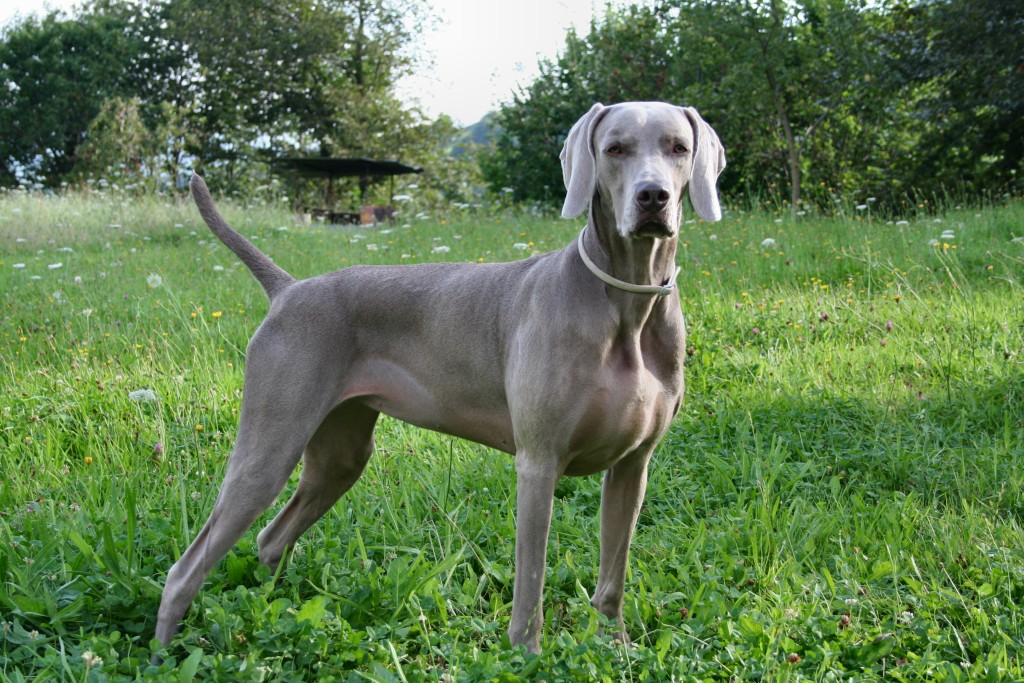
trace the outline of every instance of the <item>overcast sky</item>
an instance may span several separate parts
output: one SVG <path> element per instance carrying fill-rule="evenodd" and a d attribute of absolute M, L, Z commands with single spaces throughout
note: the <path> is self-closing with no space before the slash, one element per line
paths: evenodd
<path fill-rule="evenodd" d="M 422 36 L 421 48 L 433 61 L 433 68 L 424 70 L 400 83 L 399 93 L 402 98 L 416 98 L 431 118 L 445 112 L 462 125 L 471 124 L 502 102 L 509 99 L 517 84 L 530 82 L 537 72 L 538 58 L 554 57 L 563 46 L 567 30 L 572 27 L 585 34 L 593 14 L 602 14 L 607 0 L 428 0 L 434 7 L 439 20 L 436 29 Z M 78 3 L 73 0 L 0 0 L 0 24 L 5 24 L 17 14 L 44 13 L 47 8 L 70 10 Z M 624 0 L 615 0 L 612 4 L 622 5 Z"/>

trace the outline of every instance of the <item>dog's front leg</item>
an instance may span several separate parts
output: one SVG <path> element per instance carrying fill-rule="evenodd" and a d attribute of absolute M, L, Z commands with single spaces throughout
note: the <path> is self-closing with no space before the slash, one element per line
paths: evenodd
<path fill-rule="evenodd" d="M 649 449 L 631 454 L 606 471 L 603 484 L 601 508 L 601 534 L 599 578 L 591 604 L 602 614 L 616 624 L 613 635 L 624 643 L 629 643 L 630 639 L 624 627 L 622 614 L 626 573 L 632 536 L 644 497 L 647 481 L 647 467 L 651 453 Z"/>
<path fill-rule="evenodd" d="M 543 612 L 542 597 L 545 577 L 547 544 L 551 520 L 554 490 L 560 473 L 553 468 L 554 460 L 546 462 L 541 458 L 521 452 L 516 456 L 517 486 L 517 524 L 516 529 L 514 593 L 509 635 L 512 645 L 524 645 L 530 653 L 540 652 L 540 640 L 543 624 Z"/>

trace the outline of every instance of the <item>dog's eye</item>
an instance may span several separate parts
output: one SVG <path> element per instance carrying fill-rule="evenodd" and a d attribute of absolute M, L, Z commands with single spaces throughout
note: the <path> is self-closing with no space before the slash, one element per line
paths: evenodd
<path fill-rule="evenodd" d="M 616 156 L 620 155 L 624 153 L 623 147 L 620 144 L 616 143 L 611 145 L 606 148 L 606 154 Z"/>
<path fill-rule="evenodd" d="M 680 143 L 676 143 L 673 148 L 673 154 L 685 154 L 689 152 L 688 148 L 684 144 Z"/>

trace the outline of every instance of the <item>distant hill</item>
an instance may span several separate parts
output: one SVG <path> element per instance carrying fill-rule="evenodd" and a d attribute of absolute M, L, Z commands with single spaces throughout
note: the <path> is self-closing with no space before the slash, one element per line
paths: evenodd
<path fill-rule="evenodd" d="M 461 156 L 466 154 L 468 145 L 486 145 L 493 141 L 500 133 L 500 129 L 495 120 L 496 112 L 488 112 L 481 120 L 462 129 L 457 137 L 453 142 L 452 151 L 453 156 Z"/>

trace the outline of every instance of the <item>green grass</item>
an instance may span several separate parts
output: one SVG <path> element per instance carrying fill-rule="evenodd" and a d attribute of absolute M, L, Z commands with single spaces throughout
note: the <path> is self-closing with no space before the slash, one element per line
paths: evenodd
<path fill-rule="evenodd" d="M 988 681 L 1024 679 L 1024 243 L 1024 204 L 957 210 L 894 225 L 858 211 L 837 219 L 731 211 L 721 223 L 683 225 L 680 286 L 689 327 L 686 403 L 655 457 L 628 578 L 626 620 L 636 645 L 626 649 L 605 639 L 587 598 L 596 581 L 599 478 L 565 479 L 558 487 L 547 578 L 544 654 L 536 659 L 507 646 L 512 588 L 514 474 L 511 457 L 385 419 L 378 429 L 378 451 L 361 482 L 303 539 L 277 581 L 255 559 L 255 535 L 273 509 L 215 569 L 160 668 L 149 666 L 155 614 L 163 577 L 211 510 L 236 428 L 246 342 L 267 309 L 262 291 L 236 259 L 212 238 L 190 204 L 96 194 L 88 197 L 6 196 L 0 200 L 0 645 L 0 680 L 369 680 Z M 297 226 L 279 203 L 223 206 L 228 220 L 300 278 L 350 264 L 512 259 L 569 243 L 579 223 L 509 215 L 495 221 L 467 215 L 418 220 L 383 231 Z M 146 388 L 157 400 L 135 400 L 129 394 Z"/>

